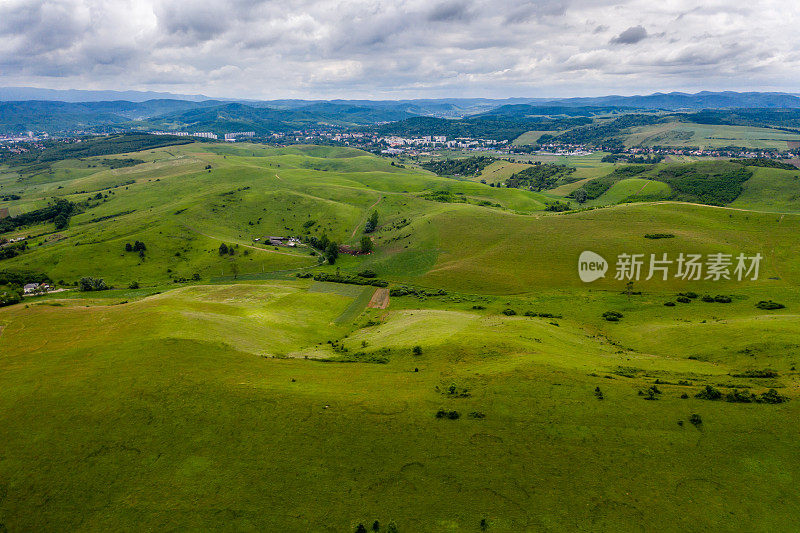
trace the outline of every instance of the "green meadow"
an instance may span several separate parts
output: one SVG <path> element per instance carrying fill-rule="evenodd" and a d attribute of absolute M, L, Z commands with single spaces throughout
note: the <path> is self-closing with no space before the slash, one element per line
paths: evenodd
<path fill-rule="evenodd" d="M 800 142 L 800 135 L 774 130 L 776 129 L 745 126 L 709 125 L 679 122 L 667 122 L 662 124 L 632 128 L 624 140 L 626 146 L 692 146 L 704 149 L 710 149 L 734 146 L 755 149 L 770 149 L 785 150 L 789 148 L 788 142 Z"/>
<path fill-rule="evenodd" d="M 41 208 L 56 197 L 82 203 L 65 228 L 39 222 L 2 235 L 27 237 L 28 250 L 0 262 L 0 272 L 40 271 L 65 290 L 0 308 L 0 522 L 8 531 L 107 530 L 356 531 L 359 524 L 382 531 L 789 531 L 800 530 L 799 461 L 800 373 L 800 220 L 796 172 L 757 167 L 734 202 L 721 207 L 659 200 L 671 191 L 665 182 L 633 177 L 618 181 L 584 210 L 554 214 L 545 206 L 615 168 L 597 155 L 583 159 L 578 182 L 543 193 L 492 186 L 529 163 L 495 162 L 470 181 L 441 177 L 348 148 L 195 143 L 121 155 L 60 161 L 37 175 L 20 168 L 0 168 L 0 192 L 21 197 L 0 203 L 14 215 Z M 740 253 L 763 256 L 757 280 L 660 278 L 615 279 L 616 256 Z M 269 245 L 268 236 L 326 237 L 343 245 L 358 247 L 371 212 L 379 213 L 369 255 L 340 255 L 332 266 L 306 241 L 295 247 Z M 386 310 L 368 307 L 376 287 L 306 278 L 316 273 L 387 282 L 391 297 Z M 578 278 L 578 256 L 589 249 L 609 261 L 607 275 L 589 284 Z M 103 278 L 112 289 L 81 293 L 74 283 L 84 276 Z M 113 170 L 100 159 L 136 158 L 145 162 Z M 147 246 L 140 255 L 125 248 L 138 240 Z M 782 308 L 763 309 L 762 301 L 778 302 Z"/>

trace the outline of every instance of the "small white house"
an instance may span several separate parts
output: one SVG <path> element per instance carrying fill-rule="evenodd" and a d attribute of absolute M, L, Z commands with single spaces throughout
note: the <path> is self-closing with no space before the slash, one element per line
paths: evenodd
<path fill-rule="evenodd" d="M 29 294 L 34 292 L 39 288 L 39 284 L 37 283 L 31 283 L 24 285 L 23 290 L 24 290 L 24 294 Z"/>

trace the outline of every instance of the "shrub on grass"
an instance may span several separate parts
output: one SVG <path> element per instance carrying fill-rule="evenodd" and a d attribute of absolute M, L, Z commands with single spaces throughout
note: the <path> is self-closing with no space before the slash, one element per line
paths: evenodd
<path fill-rule="evenodd" d="M 774 310 L 781 309 L 785 308 L 785 305 L 775 302 L 771 300 L 765 301 L 759 301 L 756 305 L 757 308 L 764 310 Z"/>
<path fill-rule="evenodd" d="M 724 295 L 716 295 L 713 300 L 717 303 L 730 303 L 732 302 L 732 298 L 730 296 Z"/>
<path fill-rule="evenodd" d="M 507 316 L 513 316 L 517 314 L 515 310 L 508 308 L 502 311 L 503 314 Z"/>
<path fill-rule="evenodd" d="M 735 374 L 731 374 L 732 377 L 743 378 L 748 378 L 769 379 L 778 377 L 778 373 L 772 370 L 749 370 Z"/>
<path fill-rule="evenodd" d="M 644 397 L 645 400 L 657 400 L 659 395 L 663 393 L 658 389 L 656 385 L 654 385 L 643 391 L 639 390 L 639 395 Z"/>
<path fill-rule="evenodd" d="M 422 350 L 421 346 L 417 345 L 412 348 L 412 354 L 415 355 L 420 355 L 422 354 Z"/>
<path fill-rule="evenodd" d="M 678 296 L 676 299 L 677 302 L 684 303 L 691 303 L 692 300 L 689 298 L 685 296 Z"/>
<path fill-rule="evenodd" d="M 129 285 L 128 289 L 137 289 L 140 287 L 138 281 L 132 281 Z"/>
<path fill-rule="evenodd" d="M 751 394 L 746 391 L 742 391 L 735 389 L 727 393 L 724 398 L 726 402 L 735 403 L 752 403 L 756 399 L 755 395 Z"/>
<path fill-rule="evenodd" d="M 715 401 L 722 398 L 722 394 L 719 390 L 714 387 L 710 385 L 706 385 L 704 389 L 703 389 L 694 396 L 697 398 Z"/>
<path fill-rule="evenodd" d="M 664 303 L 664 306 L 673 307 L 676 305 L 675 302 L 669 301 Z"/>
<path fill-rule="evenodd" d="M 623 314 L 619 312 L 615 311 L 607 311 L 602 314 L 602 316 L 605 320 L 609 321 L 616 322 L 623 318 Z"/>
<path fill-rule="evenodd" d="M 761 394 L 760 398 L 757 401 L 760 403 L 775 404 L 783 403 L 788 401 L 788 397 L 780 395 L 775 389 L 770 389 L 766 392 Z"/>
<path fill-rule="evenodd" d="M 702 418 L 697 414 L 691 414 L 689 418 L 689 422 L 693 424 L 696 428 L 702 425 Z"/>

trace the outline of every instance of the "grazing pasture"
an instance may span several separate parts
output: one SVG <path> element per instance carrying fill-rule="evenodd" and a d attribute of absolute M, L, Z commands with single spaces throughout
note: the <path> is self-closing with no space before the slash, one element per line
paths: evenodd
<path fill-rule="evenodd" d="M 577 166 L 577 182 L 540 193 L 436 176 L 361 151 L 335 147 L 195 144 L 56 162 L 41 176 L 0 168 L 0 186 L 20 196 L 2 203 L 12 216 L 43 208 L 56 197 L 75 204 L 65 227 L 45 219 L 5 232 L 3 238 L 25 237 L 26 251 L 0 261 L 0 294 L 24 277 L 45 275 L 65 291 L 26 298 L 0 312 L 0 530 L 158 530 L 355 531 L 359 524 L 400 531 L 648 531 L 657 523 L 674 530 L 794 531 L 800 528 L 798 417 L 800 413 L 798 330 L 800 326 L 800 219 L 795 201 L 797 172 L 757 167 L 729 206 L 660 200 L 672 191 L 668 183 L 647 178 L 683 162 L 663 164 L 617 181 L 583 211 L 546 212 L 548 202 L 575 202 L 564 195 L 621 166 L 600 162 L 601 154 L 548 160 Z M 758 280 L 648 278 L 616 280 L 617 257 L 621 254 L 761 254 Z M 609 262 L 606 276 L 587 284 L 578 277 L 578 256 L 591 250 Z M 365 234 L 376 246 L 370 255 L 330 255 L 337 245 L 358 246 Z M 494 162 L 483 171 L 501 182 L 526 163 Z M 102 278 L 112 289 L 80 292 L 75 282 L 84 277 Z M 297 246 L 272 244 L 268 237 L 300 237 Z M 111 169 L 113 156 L 135 164 Z M 375 210 L 378 219 L 367 235 L 365 222 Z M 313 280 L 317 272 L 346 283 Z"/>

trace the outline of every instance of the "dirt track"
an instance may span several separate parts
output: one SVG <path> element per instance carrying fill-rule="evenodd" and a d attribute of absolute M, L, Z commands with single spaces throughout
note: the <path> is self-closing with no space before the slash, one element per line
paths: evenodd
<path fill-rule="evenodd" d="M 390 302 L 389 290 L 386 288 L 377 288 L 372 297 L 368 305 L 369 308 L 382 309 L 386 309 Z"/>

